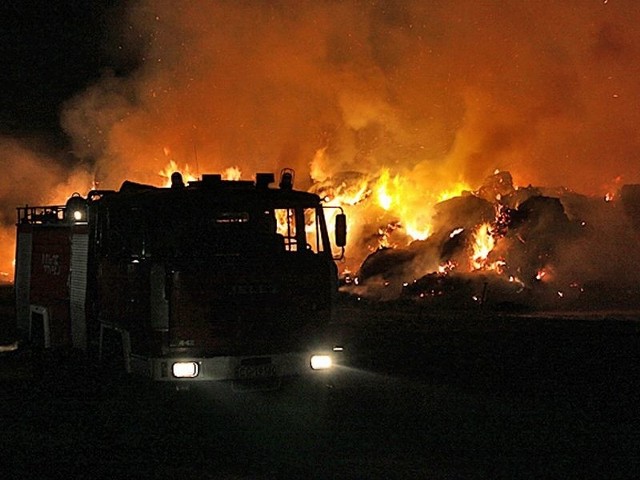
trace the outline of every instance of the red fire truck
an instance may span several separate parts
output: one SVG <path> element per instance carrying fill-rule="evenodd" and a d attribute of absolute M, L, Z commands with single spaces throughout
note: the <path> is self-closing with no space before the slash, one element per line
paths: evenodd
<path fill-rule="evenodd" d="M 173 174 L 171 187 L 161 188 L 125 181 L 118 191 L 91 191 L 86 199 L 75 193 L 64 206 L 18 207 L 15 285 L 18 329 L 46 348 L 78 348 L 102 361 L 115 360 L 125 371 L 142 374 L 155 380 L 179 382 L 228 381 L 240 388 L 277 388 L 284 379 L 308 375 L 321 375 L 331 369 L 340 346 L 327 332 L 337 287 L 337 268 L 335 262 L 343 253 L 347 233 L 344 212 L 331 212 L 335 220 L 335 242 L 340 251 L 332 251 L 324 207 L 318 195 L 293 189 L 294 171 L 285 168 L 278 188 L 272 188 L 274 173 L 257 174 L 255 181 L 226 181 L 219 175 L 203 175 L 199 181 L 184 183 L 179 173 Z"/>

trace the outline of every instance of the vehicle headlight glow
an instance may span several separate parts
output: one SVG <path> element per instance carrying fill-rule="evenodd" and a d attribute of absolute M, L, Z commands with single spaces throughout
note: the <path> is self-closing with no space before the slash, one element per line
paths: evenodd
<path fill-rule="evenodd" d="M 331 368 L 333 363 L 331 355 L 323 354 L 316 354 L 311 356 L 310 361 L 310 365 L 313 370 L 323 370 Z"/>
<path fill-rule="evenodd" d="M 196 377 L 199 373 L 199 366 L 197 362 L 190 361 L 186 362 L 179 362 L 173 363 L 172 368 L 172 373 L 174 377 L 179 378 L 192 378 Z"/>

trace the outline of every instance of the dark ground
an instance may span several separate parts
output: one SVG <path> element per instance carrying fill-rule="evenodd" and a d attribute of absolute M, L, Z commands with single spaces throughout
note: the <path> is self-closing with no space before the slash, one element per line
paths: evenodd
<path fill-rule="evenodd" d="M 409 307 L 389 306 L 342 308 L 342 326 L 351 340 L 346 346 L 351 355 L 351 387 L 334 389 L 325 404 L 315 391 L 294 387 L 277 394 L 235 394 L 218 389 L 175 394 L 160 391 L 143 381 L 100 376 L 88 364 L 68 358 L 41 362 L 28 350 L 0 354 L 0 478 L 260 478 L 423 478 L 427 479 L 488 478 L 637 478 L 640 471 L 640 328 L 639 315 L 629 313 L 517 316 L 478 313 L 419 314 Z"/>

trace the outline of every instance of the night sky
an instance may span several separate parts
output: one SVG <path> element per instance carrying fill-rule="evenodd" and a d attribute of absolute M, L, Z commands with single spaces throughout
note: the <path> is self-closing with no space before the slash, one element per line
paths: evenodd
<path fill-rule="evenodd" d="M 105 69 L 125 68 L 111 52 L 108 43 L 111 25 L 120 14 L 119 2 L 107 0 L 98 0 L 90 2 L 74 1 L 27 1 L 9 0 L 0 4 L 0 56 L 3 67 L 0 73 L 0 135 L 18 137 L 38 135 L 61 146 L 65 141 L 59 117 L 63 102 L 99 79 Z"/>

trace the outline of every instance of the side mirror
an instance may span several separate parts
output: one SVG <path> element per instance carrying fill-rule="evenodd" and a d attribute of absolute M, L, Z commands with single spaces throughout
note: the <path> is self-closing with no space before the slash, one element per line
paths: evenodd
<path fill-rule="evenodd" d="M 346 215 L 343 213 L 341 213 L 336 216 L 335 221 L 335 242 L 338 247 L 345 247 L 346 245 L 347 228 L 346 221 Z"/>

